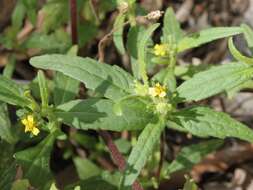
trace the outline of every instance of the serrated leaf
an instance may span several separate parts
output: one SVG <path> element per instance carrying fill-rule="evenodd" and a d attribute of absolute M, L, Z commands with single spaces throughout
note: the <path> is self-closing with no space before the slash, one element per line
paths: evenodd
<path fill-rule="evenodd" d="M 198 101 L 217 94 L 229 89 L 233 88 L 239 85 L 252 78 L 253 68 L 246 64 L 240 63 L 229 63 L 231 64 L 226 64 L 218 66 L 213 67 L 205 71 L 198 73 L 188 80 L 183 83 L 177 88 L 178 96 L 181 100 L 188 101 Z"/>
<path fill-rule="evenodd" d="M 230 39 L 229 37 L 228 46 L 230 51 L 233 56 L 237 61 L 241 61 L 241 62 L 249 64 L 253 64 L 253 58 L 250 58 L 245 56 L 241 54 L 239 50 L 238 51 L 233 42 L 232 36 Z"/>
<path fill-rule="evenodd" d="M 223 141 L 219 140 L 211 140 L 197 144 L 192 145 L 184 147 L 182 149 L 178 154 L 174 160 L 172 162 L 166 169 L 166 173 L 169 174 L 171 174 L 177 171 L 182 170 L 187 170 L 191 169 L 194 165 L 198 163 L 208 154 L 214 151 L 220 147 L 223 143 Z"/>
<path fill-rule="evenodd" d="M 85 83 L 86 87 L 95 91 L 101 94 L 110 99 L 116 100 L 121 98 L 132 93 L 133 93 L 133 86 L 134 88 L 133 82 L 134 80 L 132 76 L 120 68 L 116 66 L 112 66 L 105 64 L 100 63 L 95 60 L 88 58 L 83 58 L 75 56 L 61 55 L 54 54 L 52 55 L 46 55 L 35 57 L 30 60 L 31 65 L 38 68 L 45 69 L 49 69 L 61 72 L 64 74 L 82 82 Z"/>
<path fill-rule="evenodd" d="M 116 18 L 114 24 L 113 29 L 114 27 L 115 32 L 113 34 L 113 40 L 115 45 L 117 49 L 122 55 L 125 54 L 125 49 L 123 39 L 123 32 L 124 26 L 123 26 L 126 16 L 125 14 L 119 14 Z"/>
<path fill-rule="evenodd" d="M 29 105 L 29 100 L 24 97 L 23 91 L 16 83 L 9 79 L 1 75 L 0 76 L 0 101 L 1 101 L 14 105 L 22 106 L 23 107 Z"/>
<path fill-rule="evenodd" d="M 51 133 L 42 141 L 36 146 L 31 148 L 26 149 L 22 151 L 15 153 L 14 157 L 19 165 L 21 165 L 23 172 L 23 174 L 24 178 L 29 179 L 30 182 L 33 187 L 41 188 L 48 185 L 48 182 L 51 181 L 52 177 L 49 166 L 51 150 L 52 150 L 54 142 L 56 135 L 56 133 Z"/>
<path fill-rule="evenodd" d="M 146 58 L 147 50 L 147 44 L 150 39 L 150 38 L 152 34 L 159 26 L 159 24 L 152 24 L 148 29 L 144 31 L 141 37 L 140 42 L 138 45 L 138 56 L 139 68 L 140 76 L 141 76 L 144 83 L 145 84 L 147 84 L 148 83 L 147 70 L 146 66 L 147 62 L 147 56 Z"/>
<path fill-rule="evenodd" d="M 98 176 L 101 172 L 101 170 L 91 161 L 87 159 L 82 159 L 78 157 L 77 156 L 74 160 L 74 162 L 78 175 L 81 180 L 83 180 L 93 177 Z"/>
<path fill-rule="evenodd" d="M 233 137 L 241 139 L 246 141 L 253 142 L 253 131 L 248 127 L 232 118 L 227 114 L 222 112 L 218 112 L 206 107 L 199 106 L 199 107 L 186 108 L 186 109 L 177 112 L 173 114 L 168 124 L 169 127 L 176 128 L 183 131 L 188 132 L 194 135 L 202 137 L 207 137 L 211 136 L 223 139 L 227 137 Z"/>
<path fill-rule="evenodd" d="M 171 43 L 170 37 L 171 39 L 172 37 L 172 42 L 176 43 L 182 39 L 183 37 L 183 33 L 180 27 L 180 25 L 175 16 L 173 9 L 170 6 L 166 11 L 164 16 L 163 25 L 164 23 L 163 29 L 163 33 L 162 42 L 165 43 Z"/>
<path fill-rule="evenodd" d="M 133 148 L 128 159 L 127 164 L 127 168 L 124 174 L 123 179 L 123 185 L 127 187 L 132 185 L 140 173 L 146 162 L 148 158 L 152 152 L 154 146 L 159 142 L 160 136 L 164 128 L 164 122 L 162 118 L 161 118 L 155 123 L 149 123 L 144 129 L 138 138 L 137 143 Z"/>
<path fill-rule="evenodd" d="M 243 31 L 241 27 L 215 27 L 207 29 L 206 29 L 199 31 L 201 32 L 190 34 L 190 35 L 183 38 L 178 42 L 178 52 L 181 52 L 191 48 L 194 48 L 209 42 L 219 39 L 235 35 L 242 33 Z"/>
<path fill-rule="evenodd" d="M 146 124 L 155 119 L 152 112 L 148 110 L 146 104 L 136 99 L 132 99 L 128 101 L 122 103 L 122 115 L 118 116 L 114 113 L 113 108 L 114 103 L 110 100 L 102 99 L 87 99 L 85 100 L 75 100 L 62 105 L 58 106 L 55 112 L 56 116 L 61 119 L 64 123 L 76 128 L 83 129 L 100 129 L 116 131 L 129 130 L 139 130 L 145 127 Z"/>

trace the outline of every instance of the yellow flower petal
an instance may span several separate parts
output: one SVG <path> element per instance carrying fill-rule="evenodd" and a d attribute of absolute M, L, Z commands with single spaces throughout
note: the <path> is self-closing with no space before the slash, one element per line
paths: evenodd
<path fill-rule="evenodd" d="M 25 133 L 31 131 L 30 127 L 27 125 L 25 125 Z"/>
<path fill-rule="evenodd" d="M 32 131 L 31 131 L 33 135 L 37 136 L 39 134 L 40 130 L 38 128 L 34 127 L 33 127 Z"/>
<path fill-rule="evenodd" d="M 33 125 L 34 123 L 34 119 L 33 115 L 28 115 L 27 118 L 29 124 Z"/>
<path fill-rule="evenodd" d="M 25 118 L 21 120 L 21 123 L 26 126 L 28 123 L 27 119 Z"/>

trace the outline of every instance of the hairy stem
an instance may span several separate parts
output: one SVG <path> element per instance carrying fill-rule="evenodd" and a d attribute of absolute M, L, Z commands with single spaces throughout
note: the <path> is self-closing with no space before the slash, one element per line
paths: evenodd
<path fill-rule="evenodd" d="M 106 144 L 111 154 L 113 160 L 118 167 L 121 172 L 123 172 L 124 171 L 126 166 L 126 162 L 122 154 L 120 153 L 111 136 L 107 131 L 104 131 L 100 130 L 99 133 L 100 136 L 102 137 Z M 143 189 L 139 182 L 137 180 L 133 183 L 132 188 L 134 190 L 143 190 Z"/>

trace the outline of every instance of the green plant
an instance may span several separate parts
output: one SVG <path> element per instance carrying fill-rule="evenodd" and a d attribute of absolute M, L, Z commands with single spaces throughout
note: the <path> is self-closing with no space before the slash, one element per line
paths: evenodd
<path fill-rule="evenodd" d="M 253 131 L 246 126 L 225 113 L 216 111 L 208 107 L 199 105 L 195 102 L 223 92 L 229 92 L 242 89 L 251 80 L 253 72 L 252 59 L 244 56 L 235 48 L 231 37 L 229 41 L 229 49 L 237 61 L 211 67 L 199 72 L 199 67 L 193 65 L 189 66 L 177 66 L 177 58 L 180 53 L 192 48 L 198 47 L 214 40 L 244 33 L 250 49 L 253 43 L 251 29 L 245 25 L 238 27 L 215 27 L 185 36 L 176 20 L 172 9 L 168 8 L 165 12 L 160 43 L 155 45 L 151 39 L 152 34 L 161 25 L 157 24 L 150 24 L 147 28 L 139 24 L 133 11 L 136 3 L 132 2 L 120 13 L 115 22 L 113 32 L 115 45 L 121 54 L 128 52 L 131 58 L 132 75 L 116 65 L 111 66 L 90 58 L 82 58 L 77 56 L 77 46 L 73 46 L 66 55 L 62 54 L 51 54 L 36 56 L 30 59 L 30 63 L 35 68 L 55 71 L 53 80 L 46 79 L 43 71 L 39 70 L 37 77 L 33 82 L 39 92 L 39 99 L 35 97 L 36 91 L 32 86 L 20 86 L 10 79 L 11 74 L 1 76 L 0 85 L 1 114 L 0 118 L 4 124 L 0 129 L 0 138 L 11 144 L 5 154 L 10 156 L 16 142 L 23 139 L 23 131 L 27 132 L 39 142 L 36 146 L 16 152 L 14 156 L 15 162 L 21 166 L 23 171 L 23 179 L 28 179 L 32 186 L 39 189 L 54 189 L 53 178 L 49 167 L 50 153 L 56 139 L 67 139 L 66 134 L 60 129 L 63 124 L 79 130 L 94 130 L 98 132 L 102 130 L 117 131 L 133 131 L 132 142 L 133 146 L 126 163 L 119 163 L 124 160 L 122 156 L 118 161 L 119 169 L 124 172 L 117 172 L 113 175 L 103 172 L 89 160 L 74 159 L 81 180 L 65 189 L 72 189 L 76 188 L 87 189 L 99 188 L 108 189 L 128 189 L 135 183 L 146 163 L 148 168 L 157 167 L 160 158 L 154 156 L 161 136 L 166 128 L 188 133 L 204 138 L 213 137 L 217 138 L 183 148 L 177 157 L 172 163 L 159 166 L 158 179 L 147 180 L 153 176 L 149 173 L 140 178 L 145 186 L 156 185 L 160 179 L 166 178 L 172 173 L 179 170 L 191 168 L 194 164 L 199 162 L 204 156 L 220 147 L 225 137 L 233 137 L 253 143 Z M 9 167 L 0 169 L 3 174 L 0 183 L 1 190 L 14 179 L 15 168 Z M 10 126 L 6 103 L 15 106 L 17 110 L 18 122 L 14 128 Z M 85 99 L 77 99 L 80 83 L 84 83 L 88 91 L 89 98 Z M 163 65 L 162 69 L 151 78 L 147 70 L 155 64 Z M 130 23 L 126 47 L 123 42 L 123 27 Z M 184 189 L 197 189 L 195 185 L 189 179 Z M 178 104 L 190 103 L 191 105 L 181 109 Z M 153 14 L 149 14 L 143 18 L 150 19 Z M 82 171 L 82 166 L 86 166 L 88 171 Z M 6 142 L 2 141 L 0 145 L 4 147 Z M 128 146 L 130 142 L 125 142 L 124 147 Z M 45 30 L 50 30 L 51 23 Z M 177 78 L 184 82 L 179 84 Z M 27 186 L 27 181 L 23 181 L 24 185 Z M 8 73 L 8 66 L 4 73 Z M 8 159 L 3 163 L 10 163 Z M 20 123 L 25 124 L 21 128 Z M 160 16 L 160 12 L 155 12 Z"/>

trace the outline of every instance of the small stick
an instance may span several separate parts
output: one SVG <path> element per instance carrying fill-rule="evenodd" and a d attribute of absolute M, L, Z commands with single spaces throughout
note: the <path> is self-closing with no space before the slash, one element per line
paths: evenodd
<path fill-rule="evenodd" d="M 71 25 L 71 33 L 72 43 L 73 45 L 78 44 L 78 40 L 77 27 L 77 1 L 75 0 L 69 0 L 70 9 Z"/>

